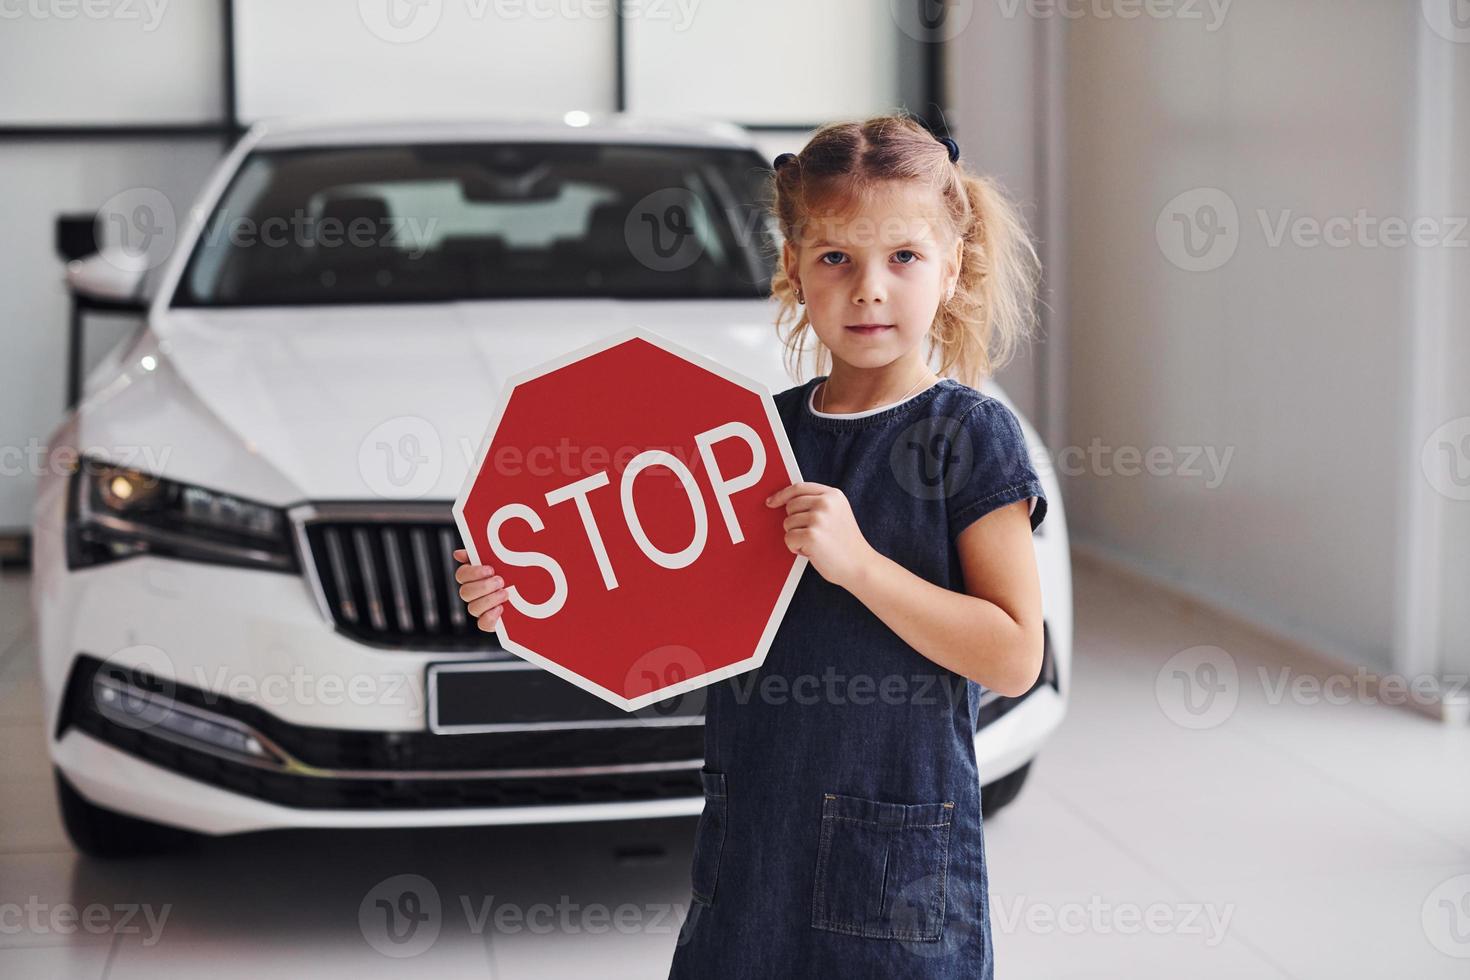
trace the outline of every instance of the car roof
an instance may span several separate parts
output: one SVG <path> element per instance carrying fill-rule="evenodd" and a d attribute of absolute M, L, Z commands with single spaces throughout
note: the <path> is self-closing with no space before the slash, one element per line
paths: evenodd
<path fill-rule="evenodd" d="M 684 145 L 755 149 L 755 145 L 748 131 L 731 123 L 685 117 L 659 118 L 621 113 L 579 113 L 573 125 L 570 114 L 514 117 L 469 116 L 416 118 L 362 117 L 270 117 L 253 124 L 249 135 L 260 149 L 295 147 L 436 142 L 581 142 Z"/>

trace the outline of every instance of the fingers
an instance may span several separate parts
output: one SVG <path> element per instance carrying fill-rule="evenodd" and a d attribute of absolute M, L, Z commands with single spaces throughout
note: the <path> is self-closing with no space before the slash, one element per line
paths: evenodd
<path fill-rule="evenodd" d="M 815 510 L 827 506 L 827 498 L 821 494 L 808 494 L 791 497 L 786 506 L 787 514 L 793 514 Z"/>
<path fill-rule="evenodd" d="M 810 526 L 814 519 L 814 515 L 809 512 L 792 513 L 783 522 L 783 530 L 789 531 Z"/>
<path fill-rule="evenodd" d="M 459 593 L 460 598 L 468 604 L 487 596 L 504 592 L 504 580 L 497 575 L 460 585 Z M 472 611 L 476 616 L 478 614 L 472 607 Z"/>
<path fill-rule="evenodd" d="M 486 565 L 464 564 L 456 568 L 455 575 L 456 582 L 463 585 L 491 577 L 495 574 L 493 566 Z"/>
<path fill-rule="evenodd" d="M 495 590 L 468 603 L 467 609 L 470 615 L 477 618 L 492 610 L 497 610 L 502 607 L 507 597 L 505 590 Z"/>
<path fill-rule="evenodd" d="M 811 543 L 810 531 L 805 528 L 796 528 L 785 533 L 784 542 L 788 549 L 794 554 L 806 555 Z"/>
<path fill-rule="evenodd" d="M 825 485 L 809 481 L 805 481 L 791 484 L 767 498 L 766 503 L 768 507 L 783 506 L 791 497 L 811 494 L 819 494 L 825 489 Z"/>
<path fill-rule="evenodd" d="M 456 569 L 455 578 L 460 585 L 460 598 L 467 603 L 467 610 L 471 616 L 475 617 L 477 626 L 481 631 L 492 632 L 496 630 L 508 594 L 502 577 L 495 575 L 493 566 L 470 564 L 467 549 L 462 548 L 452 551 L 452 557 L 462 565 Z"/>

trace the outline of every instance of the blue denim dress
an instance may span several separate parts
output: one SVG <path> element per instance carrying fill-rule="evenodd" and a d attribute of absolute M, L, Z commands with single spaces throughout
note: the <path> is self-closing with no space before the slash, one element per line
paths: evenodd
<path fill-rule="evenodd" d="M 762 666 L 706 688 L 704 795 L 691 870 L 692 904 L 676 943 L 670 977 L 682 980 L 778 980 L 789 977 L 896 978 L 992 978 L 994 969 L 977 766 L 973 743 L 981 686 L 920 655 L 847 591 L 831 584 L 808 565 Z M 870 413 L 823 417 L 810 407 L 819 377 L 774 396 L 803 478 L 843 489 L 865 538 L 875 549 L 930 582 L 965 591 L 954 537 L 997 506 L 1032 497 L 1032 530 L 1045 517 L 1046 501 L 1016 417 L 1001 402 L 949 377 L 905 400 Z"/>

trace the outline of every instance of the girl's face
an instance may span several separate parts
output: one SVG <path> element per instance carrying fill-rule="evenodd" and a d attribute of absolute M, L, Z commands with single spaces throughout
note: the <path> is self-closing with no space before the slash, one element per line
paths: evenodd
<path fill-rule="evenodd" d="M 803 293 L 812 328 L 837 360 L 858 368 L 881 368 L 915 351 L 926 336 L 942 303 L 958 278 L 963 242 L 948 242 L 934 214 L 933 193 L 907 182 L 884 182 L 860 211 L 850 216 L 813 217 L 797 249 L 788 241 L 784 247 L 785 269 L 794 286 Z M 869 324 L 883 325 L 877 330 L 856 329 Z"/>

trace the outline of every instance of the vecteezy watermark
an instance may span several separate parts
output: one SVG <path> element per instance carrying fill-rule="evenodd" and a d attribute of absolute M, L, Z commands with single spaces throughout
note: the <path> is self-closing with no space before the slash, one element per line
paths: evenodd
<path fill-rule="evenodd" d="M 527 932 L 539 935 L 605 934 L 615 932 L 626 935 L 672 935 L 677 931 L 680 913 L 687 913 L 687 907 L 678 903 L 622 903 L 612 907 L 602 903 L 580 903 L 563 894 L 555 904 L 539 902 L 526 905 L 512 902 L 496 901 L 493 895 L 478 896 L 460 895 L 460 905 L 472 933 L 481 934 L 493 921 L 496 932 L 504 934 Z"/>
<path fill-rule="evenodd" d="M 1431 30 L 1440 37 L 1455 43 L 1470 44 L 1470 0 L 1421 0 L 1421 11 Z"/>
<path fill-rule="evenodd" d="M 108 460 L 108 465 L 154 475 L 164 472 L 173 447 L 165 446 L 116 445 L 112 446 L 91 445 L 83 447 L 63 446 L 52 447 L 31 436 L 24 446 L 0 446 L 0 477 L 41 476 L 64 476 L 74 473 L 80 468 L 82 456 Z"/>
<path fill-rule="evenodd" d="M 485 466 L 498 477 L 516 477 L 527 475 L 539 478 L 552 477 L 575 479 L 602 473 L 611 468 L 620 473 L 625 471 L 634 458 L 650 450 L 671 458 L 675 467 L 656 466 L 644 469 L 640 478 L 666 479 L 678 477 L 678 466 L 691 473 L 706 465 L 697 444 L 633 444 L 611 445 L 600 443 L 582 444 L 562 435 L 554 444 L 498 445 L 487 455 Z M 477 446 L 469 437 L 460 435 L 458 444 L 468 469 L 476 462 Z"/>
<path fill-rule="evenodd" d="M 381 497 L 392 499 L 419 498 L 433 490 L 437 485 L 442 472 L 443 456 L 442 445 L 438 429 L 426 419 L 416 416 L 398 416 L 379 423 L 361 439 L 358 449 L 358 468 L 364 482 L 371 491 Z"/>
<path fill-rule="evenodd" d="M 1223 483 L 1235 448 L 1198 445 L 1163 446 L 1159 445 L 1144 448 L 1128 445 L 1114 447 L 1103 444 L 1099 437 L 1093 437 L 1086 447 L 1066 446 L 1054 452 L 1055 460 L 1051 464 L 1057 471 L 1070 476 L 1088 475 L 1133 477 L 1143 474 L 1160 477 L 1203 478 L 1206 489 L 1216 489 Z"/>
<path fill-rule="evenodd" d="M 1470 248 L 1469 218 L 1462 216 L 1435 217 L 1421 216 L 1411 220 L 1400 216 L 1378 216 L 1361 207 L 1350 216 L 1338 215 L 1322 219 L 1285 209 L 1273 213 L 1264 208 L 1256 211 L 1267 246 L 1277 249 L 1288 241 L 1297 248 L 1402 248 L 1410 245 L 1420 248 Z"/>
<path fill-rule="evenodd" d="M 671 30 L 682 33 L 691 25 L 700 0 L 596 0 L 451 0 L 471 22 L 480 22 L 492 14 L 499 21 L 532 20 L 609 20 L 617 14 L 627 21 L 639 19 L 667 23 Z M 358 0 L 359 17 L 369 32 L 383 41 L 396 44 L 411 43 L 425 39 L 439 27 L 444 17 L 445 0 Z"/>
<path fill-rule="evenodd" d="M 681 644 L 663 644 L 648 651 L 636 659 L 626 672 L 623 689 L 634 698 L 650 691 L 666 689 L 692 678 L 705 675 L 709 670 L 707 663 L 694 648 Z M 674 716 L 681 718 L 703 714 L 710 689 L 704 685 L 651 703 L 630 713 L 639 721 L 650 726 L 667 725 Z"/>
<path fill-rule="evenodd" d="M 1036 20 L 1055 19 L 1076 20 L 1084 17 L 1103 21 L 1146 19 L 1202 23 L 1206 32 L 1216 32 L 1222 25 L 1234 0 L 987 0 L 1003 18 L 1012 20 L 1022 17 Z M 952 40 L 968 28 L 976 13 L 976 0 L 889 0 L 890 16 L 904 34 L 920 42 L 939 43 Z"/>
<path fill-rule="evenodd" d="M 924 417 L 906 427 L 893 442 L 889 455 L 889 466 L 900 488 L 919 500 L 947 499 L 962 489 L 969 480 L 976 461 L 976 446 L 962 417 L 941 415 Z"/>
<path fill-rule="evenodd" d="M 0 20 L 17 20 L 22 19 L 72 21 L 80 18 L 88 20 L 112 20 L 138 23 L 146 34 L 158 29 L 170 0 L 0 0 Z"/>
<path fill-rule="evenodd" d="M 1462 416 L 1448 421 L 1437 428 L 1424 442 L 1421 453 L 1421 465 L 1423 473 L 1433 489 L 1447 498 L 1458 501 L 1470 501 L 1470 416 Z"/>
<path fill-rule="evenodd" d="M 1470 691 L 1470 675 L 1420 675 L 1411 677 L 1394 673 L 1379 673 L 1360 666 L 1349 672 L 1335 672 L 1324 675 L 1300 672 L 1289 665 L 1271 667 L 1258 665 L 1254 674 L 1266 705 L 1277 706 L 1287 702 L 1298 705 L 1378 705 L 1438 708 L 1445 702 L 1464 699 Z M 1165 716 L 1181 727 L 1198 730 L 1218 727 L 1231 717 L 1239 704 L 1243 679 L 1231 654 L 1218 647 L 1205 645 L 1188 648 L 1170 657 L 1156 674 L 1155 697 Z"/>
<path fill-rule="evenodd" d="M 1321 218 L 1287 209 L 1258 208 L 1255 212 L 1264 246 L 1275 249 L 1289 245 L 1302 249 L 1327 248 L 1394 249 L 1412 246 L 1419 248 L 1470 248 L 1470 216 L 1379 216 L 1362 207 L 1351 213 Z M 1156 239 L 1164 258 L 1182 270 L 1194 272 L 1216 271 L 1228 263 L 1241 245 L 1244 228 L 1235 199 L 1219 188 L 1204 187 L 1182 192 L 1167 203 L 1156 218 Z"/>
<path fill-rule="evenodd" d="M 1462 874 L 1448 879 L 1438 885 L 1426 896 L 1421 909 L 1421 925 L 1431 945 L 1444 955 L 1456 958 L 1470 958 L 1470 874 Z"/>
<path fill-rule="evenodd" d="M 1234 0 L 992 0 L 1005 18 L 1012 19 L 1023 16 L 1033 19 L 1060 18 L 1070 20 L 1086 18 L 1103 21 L 1114 20 L 1173 20 L 1185 22 L 1201 22 L 1206 32 L 1216 32 L 1223 24 Z"/>
<path fill-rule="evenodd" d="M 943 899 L 946 887 L 953 888 L 947 871 L 921 875 L 905 882 L 900 878 L 888 882 L 887 924 L 907 954 L 922 959 L 939 959 L 968 955 L 970 940 L 980 923 L 976 917 L 968 915 L 951 915 L 953 896 L 947 909 Z"/>
<path fill-rule="evenodd" d="M 165 720 L 176 691 L 176 667 L 170 656 L 162 648 L 149 644 L 135 644 L 118 649 L 104 659 L 97 669 L 96 679 L 104 708 L 113 722 L 140 731 L 151 729 Z M 141 696 L 138 691 L 155 697 Z"/>
<path fill-rule="evenodd" d="M 998 931 L 1008 934 L 1027 932 L 1040 935 L 1059 933 L 1070 935 L 1134 935 L 1145 932 L 1154 935 L 1199 936 L 1206 947 L 1215 947 L 1225 940 L 1236 905 L 1193 902 L 1156 902 L 1146 903 L 1110 901 L 1093 894 L 1087 902 L 1042 902 L 1020 895 L 992 902 L 992 923 Z"/>
<path fill-rule="evenodd" d="M 188 211 L 192 227 L 201 229 L 200 242 L 211 249 L 226 243 L 236 249 L 288 247 L 319 252 L 347 247 L 358 249 L 392 249 L 401 259 L 416 260 L 425 255 L 439 227 L 440 217 L 403 214 L 341 216 L 330 213 L 311 213 L 301 208 L 263 217 L 233 214 L 226 208 L 208 214 L 196 206 Z M 163 264 L 173 251 L 180 235 L 178 216 L 168 196 L 154 187 L 133 187 L 114 194 L 97 209 L 95 220 L 101 255 L 114 267 L 139 274 Z M 331 269 L 322 273 L 330 279 Z"/>
<path fill-rule="evenodd" d="M 907 36 L 922 43 L 942 43 L 958 37 L 969 25 L 975 13 L 975 0 L 889 0 L 889 11 L 894 24 Z"/>
<path fill-rule="evenodd" d="M 1006 452 L 1024 453 L 1038 476 L 1057 472 L 1068 476 L 1131 477 L 1142 475 L 1202 479 L 1207 490 L 1222 486 L 1236 447 L 1205 445 L 1110 446 L 1095 435 L 1086 446 L 1065 446 L 1052 451 L 1039 444 L 1020 445 L 1024 437 L 1017 435 L 1017 445 L 1004 447 Z M 888 463 L 895 480 L 906 493 L 922 500 L 949 499 L 964 488 L 975 468 L 978 446 L 961 419 L 950 416 L 926 416 L 905 428 L 892 443 Z"/>
<path fill-rule="evenodd" d="M 438 890 L 430 880 L 418 874 L 399 874 L 379 882 L 363 897 L 358 910 L 359 927 L 366 941 L 382 955 L 394 958 L 409 958 L 427 951 L 437 939 L 442 926 L 442 908 Z"/>
<path fill-rule="evenodd" d="M 672 187 L 658 190 L 643 197 L 630 208 L 624 220 L 623 235 L 630 254 L 644 267 L 657 272 L 678 272 L 696 263 L 704 253 L 704 243 L 694 224 L 703 209 L 702 201 L 686 188 Z"/>
<path fill-rule="evenodd" d="M 1233 714 L 1239 699 L 1239 674 L 1234 658 L 1226 651 L 1216 646 L 1200 645 L 1175 653 L 1159 670 L 1156 676 L 1155 691 L 1156 700 L 1166 717 L 1179 726 L 1190 729 L 1216 728 Z"/>
<path fill-rule="evenodd" d="M 443 0 L 358 0 L 359 17 L 369 32 L 383 41 L 396 44 L 412 43 L 423 39 L 435 30 L 443 14 Z"/>
<path fill-rule="evenodd" d="M 312 671 L 302 664 L 293 664 L 288 671 L 261 671 L 243 672 L 228 665 L 192 665 L 188 672 L 180 671 L 166 651 L 150 644 L 136 644 L 114 651 L 98 666 L 95 692 L 104 711 L 117 724 L 142 731 L 173 720 L 179 683 L 195 688 L 204 708 L 212 708 L 227 699 L 266 707 L 303 706 L 405 707 L 410 718 L 423 718 L 424 707 L 420 689 L 407 672 L 395 671 L 345 673 Z"/>
<path fill-rule="evenodd" d="M 366 941 L 378 952 L 397 959 L 418 956 L 434 945 L 452 908 L 464 917 L 466 929 L 477 936 L 492 928 L 500 934 L 572 935 L 579 934 L 674 935 L 689 909 L 678 903 L 625 903 L 614 906 L 597 903 L 580 903 L 563 894 L 556 903 L 542 902 L 527 904 L 497 900 L 495 895 L 460 894 L 447 906 L 432 881 L 419 874 L 398 874 L 376 884 L 363 898 L 358 909 L 359 926 Z"/>
<path fill-rule="evenodd" d="M 327 213 L 314 214 L 297 207 L 288 214 L 276 214 L 261 218 L 245 215 L 233 215 L 225 208 L 213 213 L 201 236 L 201 241 L 212 249 L 225 241 L 237 249 L 258 247 L 327 250 L 348 246 L 360 249 L 377 248 L 394 249 L 404 258 L 415 261 L 426 253 L 441 219 L 437 216 L 422 217 L 408 214 L 360 215 L 346 218 Z M 196 220 L 203 215 L 191 211 Z"/>
<path fill-rule="evenodd" d="M 14 901 L 0 902 L 0 935 L 15 936 L 73 935 L 80 931 L 95 935 L 142 935 L 141 946 L 152 947 L 160 941 L 164 927 L 172 909 L 171 903 L 156 906 L 149 903 L 107 903 L 95 902 L 79 905 L 69 902 L 49 903 L 32 894 L 23 903 Z"/>
<path fill-rule="evenodd" d="M 288 672 L 243 673 L 222 665 L 210 668 L 199 665 L 193 666 L 191 684 L 198 689 L 205 704 L 212 705 L 225 698 L 266 707 L 297 706 L 340 706 L 345 704 L 358 707 L 397 706 L 409 707 L 415 714 L 422 714 L 422 703 L 416 687 L 404 672 L 355 673 L 313 672 L 296 663 Z"/>
<path fill-rule="evenodd" d="M 1470 677 L 1462 675 L 1420 675 L 1409 677 L 1395 673 L 1380 674 L 1359 666 L 1351 673 L 1333 673 L 1325 677 L 1295 672 L 1289 665 L 1273 669 L 1262 666 L 1256 669 L 1267 704 L 1278 705 L 1288 700 L 1299 705 L 1329 704 L 1336 705 L 1358 704 L 1411 705 L 1436 708 L 1444 698 L 1459 698 L 1470 686 Z"/>
<path fill-rule="evenodd" d="M 178 234 L 176 214 L 171 202 L 163 192 L 155 188 L 139 187 L 126 189 L 115 194 L 101 205 L 95 215 L 96 234 L 100 245 L 99 254 L 110 264 L 119 269 L 136 274 L 148 271 L 162 264 L 172 253 Z"/>
<path fill-rule="evenodd" d="M 749 671 L 728 679 L 735 702 L 745 704 L 755 698 L 762 704 L 779 705 L 790 703 L 801 705 L 943 705 L 951 707 L 961 702 L 971 681 L 962 675 L 922 672 L 911 674 L 893 674 L 879 675 L 861 672 L 850 673 L 841 671 L 834 665 L 828 665 L 820 675 L 809 673 L 791 675 L 771 674 Z"/>
<path fill-rule="evenodd" d="M 1156 240 L 1164 256 L 1173 264 L 1186 271 L 1199 272 L 1216 270 L 1224 266 L 1234 255 L 1240 240 L 1239 210 L 1230 196 L 1218 188 L 1197 188 L 1177 195 L 1164 206 L 1156 221 Z"/>

